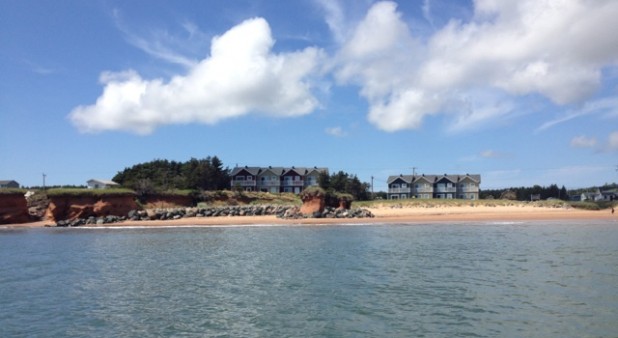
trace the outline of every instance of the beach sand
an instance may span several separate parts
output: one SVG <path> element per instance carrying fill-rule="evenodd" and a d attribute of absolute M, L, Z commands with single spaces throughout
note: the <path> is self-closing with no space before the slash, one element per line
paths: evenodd
<path fill-rule="evenodd" d="M 394 224 L 440 222 L 508 221 L 543 220 L 618 220 L 618 214 L 612 214 L 610 210 L 595 211 L 575 209 L 534 207 L 535 206 L 464 206 L 454 207 L 443 207 L 426 208 L 418 207 L 402 207 L 398 208 L 388 207 L 368 208 L 376 216 L 372 218 L 351 218 L 337 219 L 319 218 L 297 219 L 280 219 L 273 216 L 197 217 L 174 220 L 157 221 L 129 221 L 104 225 L 105 227 L 142 226 L 208 226 L 251 225 L 293 225 L 312 224 L 316 225 L 341 224 Z M 41 227 L 54 224 L 50 220 L 30 223 L 2 225 L 1 227 L 9 228 L 24 227 Z"/>

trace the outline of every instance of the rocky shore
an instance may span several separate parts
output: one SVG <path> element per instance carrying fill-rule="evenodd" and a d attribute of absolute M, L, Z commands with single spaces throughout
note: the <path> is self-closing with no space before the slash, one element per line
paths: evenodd
<path fill-rule="evenodd" d="M 367 209 L 346 209 L 327 207 L 322 211 L 317 211 L 310 214 L 303 214 L 300 207 L 296 206 L 268 205 L 256 205 L 252 206 L 234 206 L 212 207 L 201 208 L 199 207 L 185 207 L 160 209 L 132 210 L 125 216 L 110 215 L 97 217 L 93 216 L 86 218 L 78 218 L 70 220 L 61 220 L 56 222 L 54 226 L 59 227 L 72 227 L 94 225 L 101 225 L 117 223 L 126 221 L 175 220 L 187 218 L 254 216 L 275 216 L 282 219 L 327 218 L 371 218 L 375 216 Z"/>

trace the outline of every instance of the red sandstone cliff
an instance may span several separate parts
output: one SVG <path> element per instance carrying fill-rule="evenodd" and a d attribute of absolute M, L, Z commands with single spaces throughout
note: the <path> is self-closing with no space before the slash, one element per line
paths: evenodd
<path fill-rule="evenodd" d="M 74 195 L 68 194 L 66 195 L 59 195 L 49 196 L 50 203 L 46 212 L 46 218 L 52 221 L 67 220 L 71 220 L 79 218 L 87 218 L 91 216 L 95 217 L 112 215 L 119 216 L 123 216 L 128 214 L 132 210 L 139 209 L 135 201 L 135 196 L 131 194 L 116 194 L 92 196 L 88 195 Z"/>
<path fill-rule="evenodd" d="M 22 192 L 16 192 L 14 193 L 4 193 L 0 194 L 0 224 L 25 223 L 30 221 L 30 217 L 28 212 L 27 202 Z"/>

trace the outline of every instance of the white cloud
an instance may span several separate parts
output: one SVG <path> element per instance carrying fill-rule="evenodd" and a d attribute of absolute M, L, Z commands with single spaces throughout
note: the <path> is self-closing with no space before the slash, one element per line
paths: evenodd
<path fill-rule="evenodd" d="M 317 107 L 317 101 L 311 93 L 311 77 L 322 57 L 321 49 L 309 48 L 297 52 L 276 54 L 271 51 L 274 43 L 268 23 L 262 17 L 245 21 L 221 35 L 212 39 L 210 56 L 189 67 L 187 74 L 175 76 L 168 81 L 161 79 L 146 80 L 132 70 L 116 73 L 106 72 L 101 75 L 101 82 L 104 86 L 103 92 L 94 105 L 76 107 L 68 117 L 81 132 L 97 132 L 109 130 L 123 130 L 146 135 L 160 125 L 198 122 L 212 125 L 222 120 L 257 112 L 280 117 L 300 116 L 309 113 Z"/>
<path fill-rule="evenodd" d="M 371 7 L 366 16 L 356 27 L 350 39 L 343 44 L 337 60 L 339 66 L 336 75 L 339 82 L 357 84 L 361 87 L 361 94 L 370 104 L 368 120 L 385 131 L 418 128 L 426 116 L 442 113 L 456 114 L 456 121 L 451 130 L 461 130 L 517 113 L 512 100 L 523 95 L 534 94 L 542 95 L 557 105 L 578 104 L 588 99 L 601 85 L 603 68 L 618 65 L 618 35 L 609 33 L 618 30 L 618 2 L 609 0 L 591 1 L 572 0 L 552 1 L 527 0 L 521 1 L 497 0 L 476 0 L 474 4 L 474 17 L 469 23 L 453 19 L 423 42 L 413 35 L 394 2 L 378 2 Z M 425 14 L 429 13 L 430 3 L 425 1 L 422 8 Z"/>
<path fill-rule="evenodd" d="M 325 11 L 326 15 L 325 20 L 336 41 L 342 42 L 346 35 L 346 25 L 344 11 L 342 7 L 338 1 L 334 0 L 316 0 L 317 4 Z"/>
<path fill-rule="evenodd" d="M 491 150 L 485 150 L 480 153 L 480 156 L 484 158 L 493 158 L 500 157 L 500 155 L 498 152 Z"/>
<path fill-rule="evenodd" d="M 326 130 L 324 131 L 329 135 L 337 137 L 343 137 L 347 135 L 347 133 L 340 127 L 332 127 L 324 129 Z"/>
<path fill-rule="evenodd" d="M 612 151 L 618 151 L 618 131 L 614 131 L 616 132 L 612 132 L 609 136 L 608 145 L 609 150 Z"/>
<path fill-rule="evenodd" d="M 172 35 L 165 31 L 158 30 L 149 32 L 146 37 L 141 36 L 132 31 L 123 21 L 120 10 L 114 8 L 112 16 L 117 29 L 122 32 L 127 42 L 151 56 L 167 62 L 180 65 L 188 68 L 193 67 L 198 63 L 197 59 L 186 56 L 179 51 L 187 49 L 187 46 L 197 46 L 201 44 L 195 42 L 204 39 L 204 36 L 192 22 L 185 22 L 182 26 L 188 34 L 188 38 L 182 39 Z"/>
<path fill-rule="evenodd" d="M 601 115 L 606 118 L 611 118 L 618 117 L 618 97 L 607 97 L 585 102 L 582 107 L 578 109 L 572 110 L 565 114 L 542 124 L 536 131 L 542 131 L 550 128 L 556 125 L 587 115 Z"/>
<path fill-rule="evenodd" d="M 571 141 L 570 143 L 572 147 L 581 148 L 590 148 L 594 147 L 597 143 L 597 140 L 593 137 L 590 138 L 583 135 L 579 135 L 581 136 L 574 137 Z"/>

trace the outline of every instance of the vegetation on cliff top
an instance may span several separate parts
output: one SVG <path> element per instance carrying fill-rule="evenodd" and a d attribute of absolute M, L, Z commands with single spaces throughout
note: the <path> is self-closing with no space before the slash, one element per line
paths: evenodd
<path fill-rule="evenodd" d="M 46 191 L 47 197 L 68 196 L 80 196 L 89 197 L 112 196 L 135 196 L 136 193 L 132 190 L 123 188 L 112 188 L 108 189 L 50 189 Z"/>
<path fill-rule="evenodd" d="M 0 188 L 0 194 L 5 195 L 24 194 L 28 191 L 26 189 L 14 188 Z"/>

